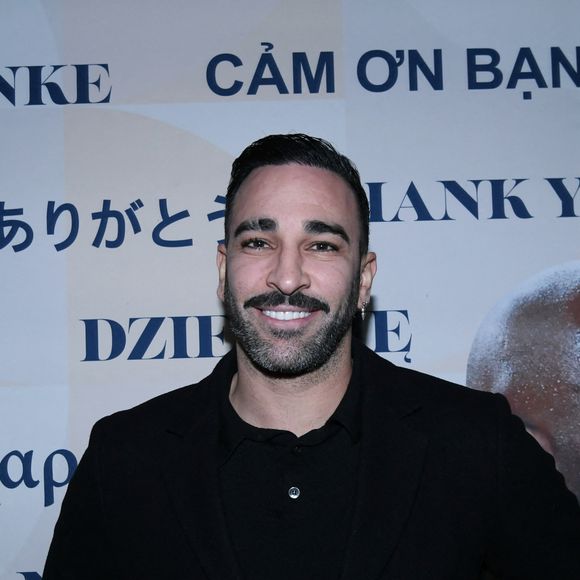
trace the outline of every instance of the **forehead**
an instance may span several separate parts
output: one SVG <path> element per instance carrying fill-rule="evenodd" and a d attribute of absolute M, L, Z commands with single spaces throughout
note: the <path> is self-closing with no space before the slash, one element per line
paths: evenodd
<path fill-rule="evenodd" d="M 236 196 L 232 210 L 232 227 L 246 219 L 262 217 L 270 217 L 281 223 L 287 221 L 326 220 L 341 224 L 349 233 L 358 235 L 358 210 L 355 197 L 350 187 L 339 175 L 324 169 L 294 164 L 277 166 L 263 166 L 253 170 L 242 184 Z"/>

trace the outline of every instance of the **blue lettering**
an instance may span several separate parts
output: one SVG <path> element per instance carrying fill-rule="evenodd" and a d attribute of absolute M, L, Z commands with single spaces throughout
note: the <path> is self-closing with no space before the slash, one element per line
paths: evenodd
<path fill-rule="evenodd" d="M 439 182 L 444 185 L 445 198 L 445 212 L 441 220 L 454 220 L 448 214 L 448 202 L 448 193 L 452 195 L 455 199 L 477 219 L 479 218 L 478 205 L 478 187 L 481 182 L 480 180 L 471 180 L 469 181 L 475 185 L 475 197 L 471 197 L 468 192 L 455 181 L 450 181 L 444 180 Z"/>
<path fill-rule="evenodd" d="M 519 50 L 512 72 L 508 80 L 507 87 L 509 89 L 515 88 L 519 80 L 530 79 L 535 80 L 538 87 L 541 88 L 547 88 L 547 84 L 543 76 L 535 58 L 530 48 L 528 47 L 524 47 Z M 529 70 L 525 71 L 523 69 L 526 64 Z"/>
<path fill-rule="evenodd" d="M 434 66 L 434 70 L 431 70 L 425 61 L 417 50 L 408 50 L 409 77 L 410 91 L 418 91 L 418 70 L 420 70 L 433 89 L 442 91 L 443 87 L 442 49 L 435 49 L 433 52 Z"/>
<path fill-rule="evenodd" d="M 77 466 L 77 459 L 71 451 L 64 449 L 58 449 L 50 454 L 46 459 L 43 466 L 43 475 L 44 507 L 54 504 L 54 489 L 65 486 L 70 480 Z M 23 483 L 28 488 L 35 488 L 40 482 L 33 477 L 32 470 L 33 450 L 23 453 L 15 449 L 4 456 L 0 462 L 0 483 L 9 489 L 14 489 Z M 66 473 L 63 478 L 56 479 L 55 474 L 55 458 L 62 457 L 66 464 Z M 10 474 L 10 463 L 14 463 L 15 458 L 20 462 L 20 471 L 19 476 L 15 477 Z"/>
<path fill-rule="evenodd" d="M 383 218 L 382 191 L 382 187 L 386 182 L 368 182 L 367 184 L 369 188 L 369 202 L 370 214 L 369 212 L 370 222 L 383 222 L 388 221 Z"/>
<path fill-rule="evenodd" d="M 372 50 L 363 54 L 360 58 L 357 65 L 357 78 L 362 87 L 371 92 L 385 92 L 394 86 L 398 77 L 398 67 L 404 62 L 404 53 L 401 49 L 396 51 L 396 58 L 388 52 L 381 50 Z M 368 66 L 371 61 L 376 59 L 380 60 L 385 63 L 387 70 L 386 79 L 381 83 L 372 83 L 368 76 Z"/>
<path fill-rule="evenodd" d="M 269 43 L 262 43 L 262 45 L 267 45 L 266 52 L 260 55 L 260 58 L 248 90 L 248 95 L 255 95 L 259 87 L 272 85 L 275 86 L 280 94 L 288 94 L 288 90 L 272 53 L 268 51 L 274 47 Z M 269 71 L 269 76 L 266 76 L 266 71 Z"/>
<path fill-rule="evenodd" d="M 222 96 L 231 96 L 237 94 L 241 89 L 243 85 L 242 81 L 238 80 L 234 80 L 229 86 L 222 86 L 218 84 L 216 77 L 216 72 L 218 65 L 224 62 L 230 63 L 235 68 L 242 66 L 242 62 L 240 58 L 233 54 L 227 53 L 223 53 L 217 55 L 211 59 L 207 66 L 206 73 L 206 80 L 209 87 L 215 94 Z"/>
<path fill-rule="evenodd" d="M 0 481 L 7 489 L 13 489 L 17 487 L 22 483 L 29 488 L 35 487 L 39 484 L 39 480 L 35 480 L 32 474 L 32 463 L 33 451 L 30 450 L 23 454 L 19 450 L 14 450 L 5 455 L 0 462 Z M 9 463 L 11 458 L 14 458 L 12 463 L 16 460 L 20 462 L 20 475 L 14 479 L 10 476 Z"/>
<path fill-rule="evenodd" d="M 500 55 L 496 50 L 488 48 L 480 48 L 478 49 L 467 49 L 467 59 L 468 87 L 470 90 L 475 89 L 494 89 L 500 86 L 503 79 L 502 73 L 497 66 L 500 61 Z M 478 73 L 486 73 L 492 76 L 490 80 L 478 80 Z M 488 57 L 488 62 L 478 62 L 478 57 Z"/>
<path fill-rule="evenodd" d="M 64 67 L 64 65 L 52 65 L 52 71 L 43 80 L 42 75 L 42 70 L 45 66 L 31 66 L 27 67 L 29 71 L 29 84 L 30 88 L 29 101 L 26 105 L 44 105 L 42 98 L 42 89 L 46 88 L 52 102 L 59 105 L 66 105 L 71 103 L 66 99 L 60 86 L 55 81 L 48 81 L 54 73 Z"/>
<path fill-rule="evenodd" d="M 101 89 L 101 73 L 93 80 L 89 80 L 90 74 L 89 66 L 94 68 L 98 67 L 101 68 L 109 78 L 109 69 L 108 64 L 83 64 L 81 65 L 73 65 L 76 69 L 76 81 L 77 97 L 76 104 L 91 104 L 106 103 L 110 102 L 111 90 L 112 90 L 110 86 L 108 92 L 101 100 L 91 101 L 89 93 L 90 86 L 95 86 L 99 92 Z"/>
<path fill-rule="evenodd" d="M 394 217 L 389 221 L 394 222 L 398 222 L 402 221 L 399 216 L 400 209 L 414 209 L 417 215 L 416 221 L 435 221 L 429 212 L 419 192 L 412 181 L 409 186 Z M 405 205 L 406 198 L 410 201 L 411 205 Z"/>
<path fill-rule="evenodd" d="M 187 316 L 175 316 L 171 318 L 173 325 L 174 352 L 171 358 L 176 359 L 191 358 L 188 353 L 187 344 L 187 320 L 193 317 Z"/>
<path fill-rule="evenodd" d="M 54 502 L 54 489 L 62 487 L 68 484 L 77 466 L 77 459 L 71 451 L 64 449 L 59 449 L 50 454 L 47 458 L 44 464 L 44 507 L 51 506 Z M 63 457 L 67 466 L 67 473 L 65 477 L 62 481 L 57 481 L 54 477 L 54 458 L 59 456 Z"/>
<path fill-rule="evenodd" d="M 580 47 L 576 47 L 576 68 L 574 69 L 571 63 L 566 57 L 561 49 L 557 47 L 551 47 L 551 59 L 552 81 L 552 86 L 557 88 L 561 87 L 560 69 L 563 68 L 576 87 L 580 87 Z"/>
<path fill-rule="evenodd" d="M 580 188 L 580 178 L 577 176 L 577 188 L 573 196 L 564 184 L 564 178 L 546 178 L 546 180 L 550 185 L 561 201 L 562 209 L 561 215 L 558 217 L 579 217 L 575 212 L 574 202 Z"/>
<path fill-rule="evenodd" d="M 320 53 L 316 68 L 314 75 L 307 56 L 306 52 L 297 52 L 292 54 L 293 70 L 293 92 L 296 94 L 302 94 L 302 77 L 304 77 L 310 93 L 319 93 L 323 77 L 326 77 L 326 93 L 334 93 L 335 89 L 334 74 L 334 61 L 332 52 L 324 51 Z"/>
<path fill-rule="evenodd" d="M 222 357 L 222 353 L 216 354 L 217 345 L 225 345 L 223 315 L 200 315 L 198 316 L 149 317 L 135 317 L 129 319 L 126 331 L 119 322 L 107 318 L 93 319 L 80 319 L 84 324 L 85 334 L 86 354 L 83 361 L 107 361 L 119 357 L 124 351 L 131 337 L 137 337 L 128 355 L 126 360 L 139 360 L 182 359 L 193 358 L 189 351 L 188 340 L 188 320 L 197 319 L 198 329 L 199 352 L 195 358 Z M 172 333 L 162 338 L 160 334 L 163 324 L 166 320 L 171 322 Z M 172 355 L 167 352 L 173 339 Z M 151 352 L 156 342 L 160 342 L 156 351 Z M 218 327 L 215 323 L 216 319 L 221 322 Z M 146 321 L 140 325 L 137 321 Z"/>
<path fill-rule="evenodd" d="M 224 329 L 223 322 L 226 316 L 220 315 L 215 316 L 207 315 L 205 316 L 196 316 L 199 326 L 199 353 L 196 358 L 206 358 L 215 357 L 212 346 L 213 346 L 213 340 L 218 339 L 223 346 L 225 340 L 224 335 Z M 212 326 L 213 319 L 219 319 L 222 323 L 218 332 L 214 333 Z"/>
<path fill-rule="evenodd" d="M 109 64 L 74 64 L 72 65 L 41 65 L 6 67 L 12 74 L 12 82 L 0 75 L 0 94 L 16 107 L 17 101 L 17 70 L 22 69 L 27 70 L 28 98 L 27 106 L 45 105 L 49 102 L 60 105 L 109 103 L 111 95 L 111 85 L 102 86 L 104 77 L 109 78 Z M 61 87 L 70 85 L 76 87 L 76 101 L 67 99 Z M 71 77 L 66 84 L 62 77 L 68 74 L 67 71 L 74 72 L 74 79 Z M 91 100 L 91 89 L 101 99 Z M 53 78 L 53 74 L 60 79 Z M 25 83 L 24 78 L 20 84 Z"/>
<path fill-rule="evenodd" d="M 110 360 L 119 356 L 124 350 L 126 343 L 126 336 L 122 327 L 118 322 L 108 319 L 84 319 L 80 320 L 85 324 L 85 335 L 86 355 L 83 361 L 97 361 Z M 99 323 L 107 325 L 110 331 L 111 346 L 109 355 L 103 358 L 99 356 Z"/>
<path fill-rule="evenodd" d="M 3 76 L 0 75 L 0 92 L 12 105 L 16 105 L 16 74 L 17 70 L 22 67 L 7 67 L 12 73 L 13 80 L 11 85 Z"/>
<path fill-rule="evenodd" d="M 138 320 L 147 320 L 145 327 L 136 342 L 128 357 L 128 360 L 139 360 L 162 359 L 164 358 L 166 344 L 164 344 L 160 352 L 156 355 L 145 358 L 145 354 L 161 326 L 165 318 L 163 317 L 152 317 L 150 318 L 130 318 L 129 323 L 128 330 L 130 330 L 134 322 Z"/>
<path fill-rule="evenodd" d="M 507 180 L 503 179 L 493 179 L 488 181 L 491 185 L 492 211 L 491 219 L 508 219 L 505 210 L 505 203 L 509 203 L 516 217 L 529 220 L 532 216 L 528 211 L 523 201 L 520 197 L 514 195 L 510 195 L 513 190 L 521 183 L 528 179 L 514 179 L 514 186 L 505 194 L 504 187 Z"/>
<path fill-rule="evenodd" d="M 373 311 L 375 338 L 375 352 L 384 352 L 388 353 L 401 352 L 406 353 L 404 359 L 407 362 L 411 362 L 410 353 L 412 337 L 410 326 L 409 314 L 407 310 L 388 310 L 384 311 Z"/>

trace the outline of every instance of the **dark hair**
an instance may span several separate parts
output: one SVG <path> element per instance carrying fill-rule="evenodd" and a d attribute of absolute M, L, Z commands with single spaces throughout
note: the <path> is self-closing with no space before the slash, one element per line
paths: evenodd
<path fill-rule="evenodd" d="M 322 139 L 303 134 L 282 134 L 280 135 L 270 135 L 256 141 L 247 147 L 233 163 L 230 180 L 227 190 L 225 213 L 225 242 L 227 246 L 229 238 L 229 226 L 236 195 L 243 182 L 255 168 L 270 165 L 277 165 L 296 164 L 324 169 L 331 171 L 343 178 L 350 187 L 356 199 L 358 208 L 360 229 L 360 240 L 359 249 L 361 257 L 368 252 L 369 232 L 369 204 L 357 170 L 353 163 L 345 156 L 337 152 L 335 148 L 328 142 Z"/>

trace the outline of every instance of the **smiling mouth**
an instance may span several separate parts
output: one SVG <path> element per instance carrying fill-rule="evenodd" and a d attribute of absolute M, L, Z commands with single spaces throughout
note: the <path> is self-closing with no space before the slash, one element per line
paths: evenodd
<path fill-rule="evenodd" d="M 264 315 L 277 320 L 287 321 L 306 318 L 313 313 L 309 311 L 281 311 L 265 310 L 261 310 Z"/>
<path fill-rule="evenodd" d="M 244 309 L 255 308 L 259 310 L 266 316 L 270 318 L 285 321 L 303 319 L 308 317 L 317 311 L 321 311 L 327 314 L 331 311 L 327 303 L 316 298 L 305 295 L 301 292 L 297 292 L 289 296 L 285 295 L 278 291 L 257 295 L 250 298 L 243 303 Z M 286 310 L 281 310 L 287 306 L 292 309 Z"/>

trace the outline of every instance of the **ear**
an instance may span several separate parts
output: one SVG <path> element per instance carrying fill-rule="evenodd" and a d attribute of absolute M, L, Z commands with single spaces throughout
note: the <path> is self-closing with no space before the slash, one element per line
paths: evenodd
<path fill-rule="evenodd" d="M 227 254 L 227 249 L 225 245 L 220 243 L 217 249 L 216 263 L 218 271 L 218 283 L 217 294 L 218 298 L 222 301 L 224 300 L 224 293 L 226 272 Z"/>
<path fill-rule="evenodd" d="M 369 304 L 370 299 L 372 284 L 377 268 L 376 254 L 373 252 L 369 252 L 361 259 L 360 274 L 358 309 L 362 308 L 363 302 Z"/>

